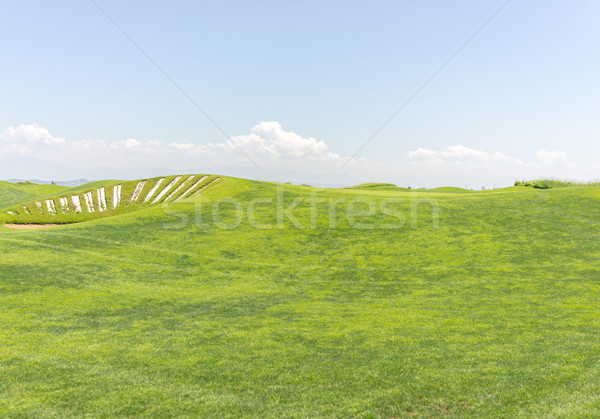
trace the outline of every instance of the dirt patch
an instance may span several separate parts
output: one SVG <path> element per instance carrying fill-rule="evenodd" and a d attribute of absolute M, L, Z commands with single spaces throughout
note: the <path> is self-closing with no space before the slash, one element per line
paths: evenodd
<path fill-rule="evenodd" d="M 58 224 L 4 224 L 4 227 L 8 228 L 17 229 L 29 230 L 30 229 L 40 229 L 59 226 Z"/>

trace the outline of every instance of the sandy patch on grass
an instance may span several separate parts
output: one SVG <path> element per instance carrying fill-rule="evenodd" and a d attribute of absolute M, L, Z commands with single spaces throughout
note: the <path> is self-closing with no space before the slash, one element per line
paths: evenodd
<path fill-rule="evenodd" d="M 17 229 L 27 230 L 32 229 L 40 229 L 59 226 L 58 224 L 4 224 L 4 227 L 8 228 Z"/>

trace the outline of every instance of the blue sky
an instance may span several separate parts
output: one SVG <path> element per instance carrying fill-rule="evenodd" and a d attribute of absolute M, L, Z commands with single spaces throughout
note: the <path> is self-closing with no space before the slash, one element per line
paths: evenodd
<path fill-rule="evenodd" d="M 26 1 L 3 3 L 0 19 L 0 178 L 33 177 L 139 177 L 185 170 L 327 184 L 381 181 L 420 186 L 509 184 L 515 179 L 540 176 L 586 179 L 600 179 L 597 157 L 600 151 L 600 104 L 599 3 L 595 1 L 511 1 L 458 56 L 343 170 L 341 166 L 433 73 L 503 5 L 504 1 L 443 1 L 215 2 L 95 1 L 230 136 L 261 166 L 257 169 L 232 143 L 88 0 L 47 2 Z"/>

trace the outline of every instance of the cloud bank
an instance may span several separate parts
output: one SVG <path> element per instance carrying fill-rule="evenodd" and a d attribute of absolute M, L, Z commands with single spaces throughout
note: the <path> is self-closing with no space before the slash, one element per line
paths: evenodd
<path fill-rule="evenodd" d="M 135 139 L 127 139 L 110 143 L 100 140 L 69 141 L 53 135 L 45 128 L 35 124 L 10 127 L 0 134 L 0 160 L 15 158 L 33 158 L 43 161 L 61 163 L 81 168 L 96 167 L 166 167 L 175 166 L 188 167 L 202 165 L 217 167 L 221 165 L 249 165 L 248 156 L 258 163 L 264 163 L 265 167 L 287 167 L 291 165 L 301 167 L 310 162 L 324 162 L 341 161 L 342 157 L 330 151 L 325 143 L 312 137 L 305 138 L 293 132 L 285 131 L 278 122 L 262 122 L 252 128 L 249 134 L 236 136 L 225 142 L 203 144 L 171 142 L 167 143 L 152 139 L 143 141 Z"/>
<path fill-rule="evenodd" d="M 522 164 L 523 162 L 518 159 L 511 157 L 499 152 L 491 154 L 481 150 L 477 150 L 460 145 L 449 146 L 446 150 L 440 151 L 432 150 L 421 148 L 408 152 L 408 157 L 415 159 L 420 159 L 440 164 L 450 162 L 458 163 L 463 162 L 488 163 L 507 163 Z"/>
<path fill-rule="evenodd" d="M 257 178 L 258 171 L 251 162 L 256 162 L 262 170 L 281 174 L 278 180 L 287 173 L 296 173 L 297 181 L 307 180 L 322 179 L 322 183 L 329 183 L 343 175 L 347 183 L 370 181 L 392 182 L 405 186 L 469 185 L 476 187 L 497 184 L 510 184 L 516 179 L 541 177 L 590 178 L 596 168 L 582 168 L 569 161 L 564 151 L 540 150 L 527 161 L 499 152 L 490 152 L 459 145 L 453 145 L 441 150 L 422 148 L 409 151 L 394 164 L 387 164 L 363 158 L 353 161 L 342 170 L 342 166 L 349 158 L 331 151 L 326 142 L 285 130 L 277 121 L 257 123 L 248 134 L 235 136 L 226 141 L 201 144 L 197 143 L 165 142 L 153 139 L 144 140 L 126 139 L 110 143 L 103 140 L 86 140 L 70 141 L 52 134 L 46 128 L 33 124 L 10 127 L 0 133 L 0 164 L 9 167 L 9 162 L 17 160 L 43 162 L 45 168 L 60 164 L 82 173 L 97 168 L 120 171 L 136 169 L 136 174 L 150 169 L 181 172 L 192 171 L 208 171 L 226 174 L 218 168 L 242 168 L 235 174 Z M 0 177 L 22 177 L 23 173 L 11 175 L 0 170 Z M 104 173 L 104 177 L 112 177 L 110 173 Z M 74 173 L 72 177 L 81 177 Z"/>

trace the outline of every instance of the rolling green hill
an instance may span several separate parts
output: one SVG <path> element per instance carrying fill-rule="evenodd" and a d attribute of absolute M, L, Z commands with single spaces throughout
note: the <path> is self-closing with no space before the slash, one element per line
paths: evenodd
<path fill-rule="evenodd" d="M 94 182 L 68 189 L 62 189 L 58 195 L 54 194 L 43 196 L 28 202 L 19 202 L 19 204 L 0 211 L 0 223 L 23 224 L 70 224 L 105 218 L 139 210 L 148 206 L 188 198 L 206 188 L 218 184 L 219 178 L 211 175 L 174 175 L 163 177 L 130 181 L 123 181 L 115 180 Z"/>
<path fill-rule="evenodd" d="M 543 190 L 523 187 L 483 192 L 455 193 L 451 190 L 422 192 L 382 189 L 325 189 L 284 185 L 221 177 L 220 182 L 178 201 L 164 201 L 74 224 L 33 231 L 0 228 L 0 377 L 0 415 L 19 417 L 144 416 L 225 417 L 596 417 L 600 415 L 600 267 L 600 187 L 580 187 Z M 91 191 L 105 186 L 108 198 L 117 181 L 92 186 Z M 123 195 L 133 187 L 122 183 Z"/>
<path fill-rule="evenodd" d="M 67 189 L 67 187 L 55 185 L 44 185 L 25 182 L 16 184 L 2 181 L 0 181 L 0 209 L 13 206 L 40 197 L 58 193 L 63 190 Z"/>
<path fill-rule="evenodd" d="M 408 191 L 411 189 L 397 186 L 393 184 L 385 183 L 367 183 L 345 188 L 348 189 L 367 190 L 390 191 Z"/>
<path fill-rule="evenodd" d="M 385 183 L 368 183 L 346 188 L 349 189 L 353 189 L 371 191 L 386 191 L 407 192 L 411 191 L 415 192 L 435 192 L 442 193 L 446 192 L 451 193 L 470 193 L 474 191 L 466 189 L 455 187 L 441 187 L 429 189 L 411 188 L 406 188 L 397 186 L 393 184 Z"/>

